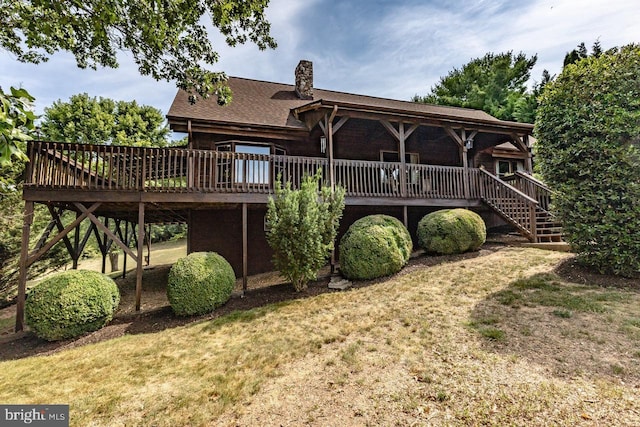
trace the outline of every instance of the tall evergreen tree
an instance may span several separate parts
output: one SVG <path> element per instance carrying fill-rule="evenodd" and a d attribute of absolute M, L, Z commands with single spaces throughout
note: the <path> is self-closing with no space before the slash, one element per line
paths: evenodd
<path fill-rule="evenodd" d="M 516 106 L 526 97 L 527 85 L 531 71 L 537 60 L 536 54 L 529 58 L 523 53 L 514 54 L 510 51 L 501 54 L 487 53 L 484 57 L 474 59 L 459 69 L 455 69 L 437 83 L 426 96 L 414 96 L 413 101 L 419 102 L 479 109 L 503 120 L 516 120 Z"/>

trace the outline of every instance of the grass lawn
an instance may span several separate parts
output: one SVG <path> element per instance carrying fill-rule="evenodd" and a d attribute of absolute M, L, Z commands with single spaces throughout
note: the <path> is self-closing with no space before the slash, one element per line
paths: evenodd
<path fill-rule="evenodd" d="M 640 293 L 636 290 L 591 287 L 565 282 L 553 272 L 557 265 L 571 255 L 528 248 L 505 247 L 494 252 L 483 251 L 477 256 L 431 266 L 413 264 L 400 274 L 366 287 L 268 306 L 150 334 L 130 335 L 53 354 L 0 363 L 0 403 L 70 403 L 72 425 L 156 425 L 160 426 L 255 425 L 640 425 Z"/>

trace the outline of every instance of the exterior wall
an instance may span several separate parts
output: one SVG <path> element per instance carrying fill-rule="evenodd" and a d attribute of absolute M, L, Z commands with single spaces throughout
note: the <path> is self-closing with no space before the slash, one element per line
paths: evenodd
<path fill-rule="evenodd" d="M 189 252 L 212 251 L 219 253 L 231 264 L 237 277 L 242 277 L 242 208 L 235 206 L 209 210 L 192 210 L 189 226 Z M 266 206 L 250 205 L 248 212 L 248 274 L 252 275 L 273 270 L 272 259 L 273 253 L 266 240 L 264 229 L 264 218 L 266 214 Z M 375 214 L 387 214 L 403 222 L 403 207 L 347 206 L 340 224 L 336 245 L 336 260 L 339 256 L 339 241 L 352 223 L 365 216 Z M 416 232 L 418 223 L 423 216 L 440 208 L 431 207 L 408 207 L 408 228 L 413 240 L 414 250 L 418 248 Z M 477 211 L 483 218 L 487 224 L 487 228 L 504 225 L 500 218 L 485 209 Z"/>
<path fill-rule="evenodd" d="M 242 277 L 242 207 L 225 207 L 220 209 L 204 210 L 192 210 L 188 229 L 189 247 L 189 252 L 210 251 L 216 251 L 231 264 L 237 277 Z M 250 275 L 272 270 L 271 258 L 272 252 L 266 240 L 264 230 L 264 217 L 266 213 L 266 206 L 251 205 L 248 209 L 248 271 Z"/>
<path fill-rule="evenodd" d="M 380 151 L 386 151 L 399 152 L 398 141 L 377 121 L 351 118 L 334 134 L 334 158 L 339 159 L 380 161 Z M 420 164 L 461 166 L 459 150 L 457 144 L 439 128 L 420 126 L 406 141 L 404 150 L 408 153 L 418 153 Z M 211 134 L 195 132 L 193 136 L 193 147 L 199 149 L 214 149 L 218 142 L 233 140 L 254 143 L 272 144 L 285 149 L 288 155 L 294 156 L 317 157 L 327 157 L 329 154 L 320 152 L 320 139 L 322 132 L 317 125 L 304 140 L 293 140 L 271 139 L 263 137 L 245 137 L 230 135 Z"/>

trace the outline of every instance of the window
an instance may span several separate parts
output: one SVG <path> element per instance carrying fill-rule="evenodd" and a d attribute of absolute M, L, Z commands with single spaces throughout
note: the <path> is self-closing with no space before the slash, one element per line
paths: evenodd
<path fill-rule="evenodd" d="M 241 154 L 248 154 L 245 156 L 240 156 L 236 159 L 235 168 L 235 183 L 269 184 L 269 165 L 268 156 L 271 150 L 269 146 L 258 146 L 235 144 L 235 152 Z"/>
<path fill-rule="evenodd" d="M 524 164 L 522 160 L 506 160 L 496 160 L 496 170 L 498 177 L 502 179 L 508 176 L 512 175 L 517 171 L 524 170 Z"/>
<path fill-rule="evenodd" d="M 221 153 L 229 153 L 219 156 L 217 164 L 217 183 L 225 185 L 252 184 L 269 185 L 271 176 L 269 156 L 274 150 L 275 154 L 284 155 L 285 151 L 283 149 L 269 145 L 254 144 L 237 141 L 229 141 L 217 145 L 216 150 Z"/>

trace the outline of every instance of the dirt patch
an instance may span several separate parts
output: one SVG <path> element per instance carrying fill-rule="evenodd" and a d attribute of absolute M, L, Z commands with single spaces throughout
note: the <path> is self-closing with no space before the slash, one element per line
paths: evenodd
<path fill-rule="evenodd" d="M 604 287 L 614 287 L 640 289 L 640 278 L 628 278 L 617 276 L 601 274 L 590 269 L 578 263 L 575 257 L 572 257 L 559 264 L 555 271 L 560 277 L 569 282 L 588 285 L 592 285 Z"/>

